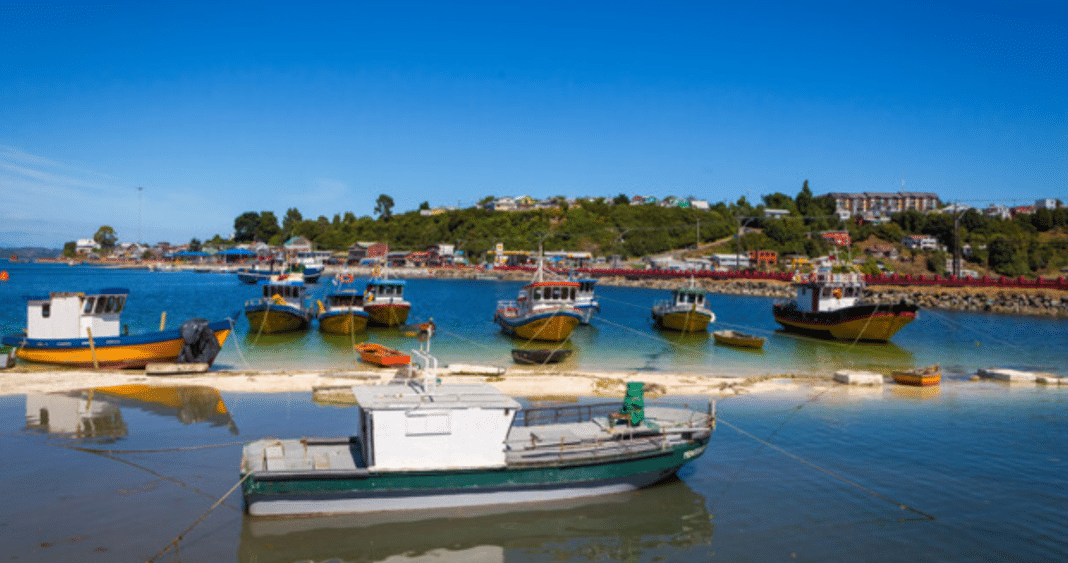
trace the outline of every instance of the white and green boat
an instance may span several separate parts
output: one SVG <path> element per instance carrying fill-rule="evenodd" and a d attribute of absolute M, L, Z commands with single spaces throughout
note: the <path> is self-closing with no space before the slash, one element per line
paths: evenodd
<path fill-rule="evenodd" d="M 421 351 L 413 351 L 413 359 L 422 364 L 424 377 L 401 384 L 354 387 L 359 433 L 347 438 L 262 439 L 244 446 L 241 467 L 243 496 L 250 515 L 361 513 L 401 510 L 410 511 L 558 500 L 623 492 L 649 486 L 675 474 L 686 463 L 701 455 L 708 445 L 713 424 L 712 414 L 687 408 L 644 406 L 640 382 L 630 383 L 623 405 L 574 405 L 524 410 L 518 402 L 487 384 L 438 384 L 435 358 Z"/>

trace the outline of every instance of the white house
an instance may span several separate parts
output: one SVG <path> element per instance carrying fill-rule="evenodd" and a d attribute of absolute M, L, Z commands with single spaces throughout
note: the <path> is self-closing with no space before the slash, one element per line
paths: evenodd
<path fill-rule="evenodd" d="M 776 219 L 780 219 L 788 215 L 789 211 L 784 209 L 780 209 L 766 208 L 764 211 L 764 216 L 767 218 Z"/>
<path fill-rule="evenodd" d="M 1057 208 L 1057 200 L 1053 198 L 1044 198 L 1036 200 L 1035 207 L 1038 208 L 1044 208 L 1052 210 Z"/>
<path fill-rule="evenodd" d="M 90 239 L 78 239 L 76 243 L 76 254 L 88 254 L 101 248 L 99 244 L 94 239 L 88 238 Z"/>
<path fill-rule="evenodd" d="M 937 239 L 933 237 L 925 235 L 907 235 L 902 239 L 902 243 L 905 248 L 925 250 L 933 250 L 937 249 L 938 245 Z"/>

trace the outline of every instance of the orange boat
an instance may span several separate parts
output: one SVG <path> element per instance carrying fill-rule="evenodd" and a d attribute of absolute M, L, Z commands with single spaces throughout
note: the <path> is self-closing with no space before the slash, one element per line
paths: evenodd
<path fill-rule="evenodd" d="M 359 354 L 362 361 L 384 367 L 403 365 L 408 365 L 411 360 L 410 356 L 376 343 L 367 342 L 354 345 Z"/>
<path fill-rule="evenodd" d="M 941 374 L 941 370 L 939 364 L 922 368 L 918 368 L 909 370 L 893 371 L 891 375 L 893 379 L 896 383 L 901 385 L 924 386 L 934 386 L 940 384 Z"/>

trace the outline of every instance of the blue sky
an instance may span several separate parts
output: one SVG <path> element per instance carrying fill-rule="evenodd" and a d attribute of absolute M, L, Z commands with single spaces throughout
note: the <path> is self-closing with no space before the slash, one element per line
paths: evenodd
<path fill-rule="evenodd" d="M 292 206 L 308 218 L 347 212 L 370 216 L 379 193 L 392 196 L 400 213 L 420 204 L 467 206 L 488 195 L 577 196 L 678 195 L 725 202 L 779 191 L 794 195 L 806 178 L 816 194 L 838 191 L 900 191 L 932 191 L 947 201 L 1029 203 L 1042 196 L 1068 200 L 1068 6 L 1063 2 L 487 2 L 355 2 L 347 4 L 153 2 L 72 3 L 0 2 L 0 246 L 58 246 L 110 224 L 125 241 L 142 240 L 178 243 L 232 233 L 234 218 L 246 211 L 273 211 L 279 218 Z"/>

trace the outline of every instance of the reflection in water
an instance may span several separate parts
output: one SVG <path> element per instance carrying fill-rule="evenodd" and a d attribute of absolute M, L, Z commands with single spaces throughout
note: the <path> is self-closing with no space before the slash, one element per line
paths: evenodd
<path fill-rule="evenodd" d="M 26 428 L 74 438 L 117 438 L 129 434 L 122 417 L 120 407 L 135 408 L 158 415 L 176 418 L 184 424 L 206 422 L 213 426 L 225 426 L 235 435 L 238 431 L 218 391 L 213 388 L 202 386 L 163 387 L 144 385 L 122 385 L 59 393 L 31 393 L 26 395 Z"/>
<path fill-rule="evenodd" d="M 684 548 L 711 544 L 714 528 L 703 497 L 676 478 L 659 485 L 634 492 L 578 500 L 530 505 L 469 508 L 434 511 L 432 518 L 413 523 L 404 522 L 405 512 L 302 518 L 272 518 L 244 517 L 238 560 L 245 562 L 347 561 L 504 561 L 509 552 L 528 550 L 553 553 L 552 560 L 589 559 L 593 553 L 598 560 L 632 560 L 634 554 L 664 546 Z"/>
<path fill-rule="evenodd" d="M 780 330 L 775 333 L 784 337 L 776 340 L 778 344 L 784 348 L 792 347 L 792 353 L 796 363 L 809 371 L 832 372 L 844 368 L 860 369 L 878 372 L 915 368 L 913 353 L 901 348 L 892 342 L 858 342 L 816 339 L 784 332 Z"/>

